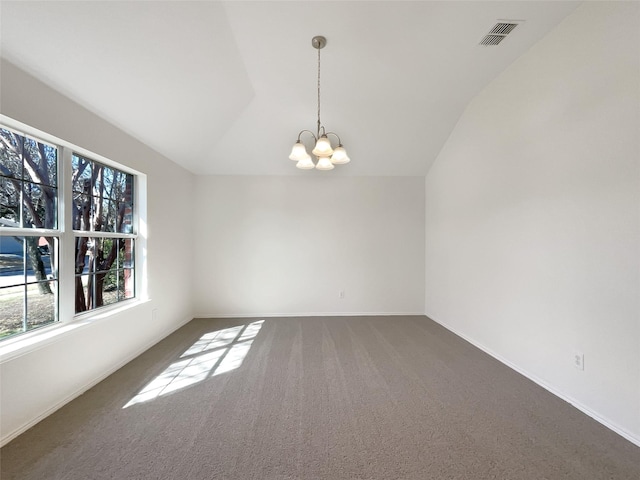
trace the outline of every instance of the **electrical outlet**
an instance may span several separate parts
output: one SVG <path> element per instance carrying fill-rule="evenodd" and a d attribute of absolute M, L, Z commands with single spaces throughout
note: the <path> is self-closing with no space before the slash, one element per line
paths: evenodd
<path fill-rule="evenodd" d="M 344 299 L 345 295 L 345 291 L 343 290 L 342 289 L 339 293 L 339 297 L 340 299 Z"/>
<path fill-rule="evenodd" d="M 577 351 L 573 353 L 573 364 L 576 369 L 580 370 L 584 370 L 584 354 L 581 352 Z"/>
<path fill-rule="evenodd" d="M 151 314 L 152 312 L 152 321 L 157 321 L 158 314 L 158 310 L 157 308 L 153 308 Z"/>

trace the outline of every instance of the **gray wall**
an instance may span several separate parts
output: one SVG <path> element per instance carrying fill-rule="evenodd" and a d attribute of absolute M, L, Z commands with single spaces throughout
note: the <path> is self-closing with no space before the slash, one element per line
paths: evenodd
<path fill-rule="evenodd" d="M 307 177 L 289 176 L 254 177 L 250 176 L 216 176 L 198 177 L 196 184 L 196 221 L 194 233 L 194 250 L 198 252 L 198 268 L 194 271 L 196 278 L 196 311 L 198 315 L 275 315 L 424 313 L 424 182 L 422 177 L 345 177 L 311 175 Z"/>
<path fill-rule="evenodd" d="M 640 147 L 638 136 L 640 129 L 640 37 L 637 29 L 640 3 L 586 2 L 532 49 L 512 65 L 471 102 L 426 179 L 426 313 L 640 444 Z M 584 371 L 574 367 L 574 356 L 584 354 Z"/>

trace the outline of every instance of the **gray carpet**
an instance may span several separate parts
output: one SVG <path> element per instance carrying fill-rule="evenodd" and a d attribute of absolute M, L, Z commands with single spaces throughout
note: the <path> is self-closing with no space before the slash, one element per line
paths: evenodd
<path fill-rule="evenodd" d="M 104 381 L 4 447 L 1 451 L 1 480 L 58 479 L 450 479 L 602 479 L 640 479 L 640 449 L 425 317 L 371 317 L 325 318 L 271 318 L 249 325 L 253 320 L 194 320 Z"/>

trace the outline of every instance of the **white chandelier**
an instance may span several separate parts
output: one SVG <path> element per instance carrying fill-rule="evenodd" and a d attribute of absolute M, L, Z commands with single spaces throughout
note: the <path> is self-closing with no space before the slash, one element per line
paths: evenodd
<path fill-rule="evenodd" d="M 322 36 L 315 36 L 312 40 L 312 46 L 318 50 L 318 74 L 317 91 L 318 105 L 317 132 L 315 134 L 309 130 L 302 130 L 299 134 L 296 142 L 293 147 L 289 158 L 297 162 L 296 167 L 305 170 L 315 168 L 319 170 L 332 170 L 335 165 L 345 164 L 350 161 L 338 135 L 332 132 L 326 132 L 320 121 L 320 51 L 326 44 L 326 38 Z M 311 153 L 318 159 L 316 164 L 308 153 L 305 146 L 301 141 L 301 135 L 306 132 L 309 133 L 313 138 L 316 144 Z M 330 135 L 336 136 L 338 142 L 338 146 L 333 148 L 328 137 Z"/>

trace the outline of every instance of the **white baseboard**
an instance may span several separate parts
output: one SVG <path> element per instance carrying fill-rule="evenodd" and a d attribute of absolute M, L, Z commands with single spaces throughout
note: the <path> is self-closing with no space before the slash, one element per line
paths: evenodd
<path fill-rule="evenodd" d="M 425 316 L 423 312 L 314 312 L 300 312 L 296 313 L 244 313 L 240 314 L 236 313 L 210 313 L 194 314 L 194 318 L 251 318 L 262 317 L 266 318 L 289 317 L 331 317 L 354 316 Z"/>
<path fill-rule="evenodd" d="M 634 444 L 640 447 L 640 438 L 627 431 L 623 428 L 606 418 L 593 411 L 579 401 L 549 385 L 543 380 L 518 366 L 480 343 L 430 315 L 426 314 L 427 317 L 468 342 L 507 366 L 540 386 L 556 396 L 569 403 L 576 408 L 603 425 Z"/>
<path fill-rule="evenodd" d="M 81 395 L 94 386 L 140 355 L 166 337 L 192 320 L 194 318 L 190 316 L 183 320 L 177 324 L 173 325 L 162 333 L 156 336 L 150 341 L 107 371 L 94 378 L 62 400 L 57 403 L 24 425 L 4 436 L 0 441 L 0 448 L 21 434 L 61 408 L 65 405 Z"/>

